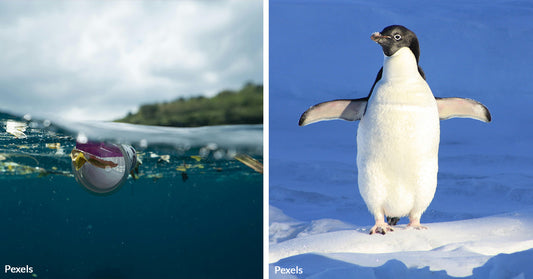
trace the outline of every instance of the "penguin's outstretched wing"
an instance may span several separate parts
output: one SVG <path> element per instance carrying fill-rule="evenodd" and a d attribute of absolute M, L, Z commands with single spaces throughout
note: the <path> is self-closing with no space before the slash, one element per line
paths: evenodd
<path fill-rule="evenodd" d="M 313 123 L 326 120 L 341 119 L 349 121 L 355 121 L 361 119 L 366 109 L 368 98 L 363 98 L 359 99 L 342 99 L 325 102 L 314 105 L 303 113 L 299 121 L 299 126 L 304 126 Z"/>
<path fill-rule="evenodd" d="M 360 120 L 363 116 L 367 107 L 368 98 L 362 98 L 360 99 L 342 99 L 325 102 L 314 105 L 303 113 L 299 121 L 299 125 L 303 126 L 321 121 L 339 119 L 350 121 Z M 491 122 L 491 115 L 488 109 L 484 105 L 477 101 L 471 99 L 454 97 L 452 98 L 435 98 L 438 106 L 440 120 L 445 120 L 453 118 L 470 118 L 486 122 Z"/>
<path fill-rule="evenodd" d="M 452 97 L 454 98 L 436 98 L 439 114 L 440 120 L 446 120 L 452 118 L 470 118 L 478 120 L 485 122 L 491 122 L 491 115 L 488 109 L 481 103 L 472 99 L 462 98 Z"/>

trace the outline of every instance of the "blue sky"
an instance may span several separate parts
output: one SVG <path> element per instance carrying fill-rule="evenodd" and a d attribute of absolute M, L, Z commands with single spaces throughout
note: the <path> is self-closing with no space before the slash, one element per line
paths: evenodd
<path fill-rule="evenodd" d="M 238 89 L 247 81 L 262 83 L 263 72 L 262 53 L 262 1 L 243 1 L 224 0 L 216 1 L 0 1 L 0 92 L 2 99 L 0 110 L 55 119 L 59 117 L 74 120 L 113 120 L 137 109 L 140 104 L 161 101 L 169 101 L 179 97 L 203 94 L 212 95 L 224 89 Z"/>

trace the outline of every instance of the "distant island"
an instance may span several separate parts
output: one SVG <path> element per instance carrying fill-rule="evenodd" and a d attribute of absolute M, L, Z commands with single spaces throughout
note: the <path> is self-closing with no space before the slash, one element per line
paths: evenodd
<path fill-rule="evenodd" d="M 243 124 L 262 124 L 263 120 L 263 85 L 258 85 L 251 83 L 246 83 L 239 91 L 225 90 L 210 98 L 201 96 L 188 98 L 180 98 L 170 102 L 142 105 L 139 109 L 137 113 L 129 113 L 126 117 L 114 121 L 135 124 L 182 127 L 192 127 L 216 125 Z"/>

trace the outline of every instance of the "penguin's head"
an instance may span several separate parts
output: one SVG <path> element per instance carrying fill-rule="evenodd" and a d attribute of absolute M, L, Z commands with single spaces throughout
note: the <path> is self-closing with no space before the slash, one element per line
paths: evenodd
<path fill-rule="evenodd" d="M 386 56 L 391 56 L 395 54 L 399 49 L 403 47 L 407 47 L 411 49 L 416 58 L 417 62 L 419 61 L 420 51 L 419 43 L 417 37 L 415 33 L 403 26 L 399 25 L 392 25 L 385 28 L 380 32 L 376 32 L 372 34 L 371 39 L 382 46 L 383 51 Z"/>

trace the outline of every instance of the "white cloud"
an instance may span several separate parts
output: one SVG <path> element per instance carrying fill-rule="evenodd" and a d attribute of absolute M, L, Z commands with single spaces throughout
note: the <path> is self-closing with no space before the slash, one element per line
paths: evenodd
<path fill-rule="evenodd" d="M 27 1 L 0 1 L 0 37 L 0 87 L 2 99 L 0 109 L 5 109 L 23 114 L 28 113 L 50 117 L 66 117 L 80 119 L 112 119 L 122 116 L 142 103 L 169 100 L 182 96 L 211 93 L 228 88 L 237 88 L 247 81 L 262 82 L 262 1 L 49 1 L 45 2 Z"/>

